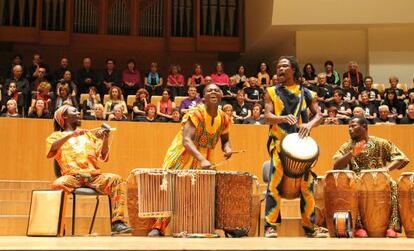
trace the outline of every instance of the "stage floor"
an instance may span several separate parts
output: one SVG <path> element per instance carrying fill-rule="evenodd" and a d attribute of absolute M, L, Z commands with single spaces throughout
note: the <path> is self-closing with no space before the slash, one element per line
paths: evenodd
<path fill-rule="evenodd" d="M 362 239 L 321 239 L 299 238 L 279 238 L 275 239 L 255 238 L 247 238 L 231 239 L 227 238 L 213 239 L 195 239 L 159 238 L 135 237 L 126 236 L 112 237 L 63 237 L 61 238 L 4 236 L 0 238 L 0 250 L 41 250 L 45 251 L 54 250 L 86 250 L 90 251 L 119 250 L 126 250 L 130 251 L 139 250 L 287 250 L 291 251 L 312 250 L 351 250 L 355 251 L 360 250 L 414 250 L 414 239 L 401 238 L 397 239 L 376 238 Z"/>

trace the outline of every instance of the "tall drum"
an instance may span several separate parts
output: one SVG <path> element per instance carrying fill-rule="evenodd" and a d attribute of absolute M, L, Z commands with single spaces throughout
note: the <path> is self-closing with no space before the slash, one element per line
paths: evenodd
<path fill-rule="evenodd" d="M 406 236 L 410 238 L 414 238 L 414 172 L 405 172 L 402 173 L 398 183 L 398 194 L 399 210 L 402 223 Z"/>
<path fill-rule="evenodd" d="M 352 171 L 344 170 L 333 170 L 327 172 L 325 178 L 324 194 L 325 202 L 325 210 L 326 214 L 325 217 L 330 236 L 336 236 L 338 232 L 335 227 L 334 222 L 334 216 L 336 212 L 342 212 L 351 211 L 352 225 L 354 229 L 356 221 L 358 210 L 358 201 L 357 178 L 356 174 Z"/>
<path fill-rule="evenodd" d="M 232 171 L 218 171 L 216 174 L 216 196 L 215 219 L 215 224 L 216 228 L 225 230 L 223 231 L 232 236 L 254 236 L 259 219 L 258 218 L 260 207 L 260 203 L 255 196 L 259 193 L 259 189 L 257 179 L 249 173 L 244 173 Z"/>
<path fill-rule="evenodd" d="M 314 186 L 315 209 L 315 224 L 321 227 L 325 227 L 326 226 L 325 215 L 326 214 L 325 209 L 324 189 L 325 183 L 325 177 L 323 176 L 318 176 L 315 181 Z"/>
<path fill-rule="evenodd" d="M 300 186 L 302 175 L 311 169 L 318 159 L 319 153 L 319 148 L 314 140 L 310 137 L 300 138 L 298 133 L 288 134 L 281 142 L 280 159 L 283 167 L 284 175 L 282 182 L 281 194 L 283 198 L 289 199 L 293 199 L 298 197 L 300 193 Z"/>
<path fill-rule="evenodd" d="M 370 237 L 385 237 L 391 213 L 391 194 L 390 177 L 387 171 L 380 170 L 362 170 L 361 172 L 358 193 L 359 191 L 359 210 L 362 222 Z"/>
<path fill-rule="evenodd" d="M 215 235 L 215 229 L 214 225 L 215 217 L 215 171 L 207 170 L 173 170 L 175 187 L 174 198 L 174 214 L 172 228 L 173 236 L 180 237 L 184 236 L 209 237 Z"/>

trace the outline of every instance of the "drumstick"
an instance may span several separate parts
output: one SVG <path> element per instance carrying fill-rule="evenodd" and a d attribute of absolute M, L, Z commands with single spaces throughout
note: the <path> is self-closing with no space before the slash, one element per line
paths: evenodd
<path fill-rule="evenodd" d="M 245 150 L 239 150 L 237 151 L 233 151 L 230 153 L 234 154 L 243 153 L 247 151 Z"/>

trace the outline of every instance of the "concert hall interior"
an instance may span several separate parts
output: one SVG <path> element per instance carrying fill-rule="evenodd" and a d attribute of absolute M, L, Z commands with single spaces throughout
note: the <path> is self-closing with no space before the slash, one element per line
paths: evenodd
<path fill-rule="evenodd" d="M 414 250 L 414 133 L 414 29 L 413 0 L 357 0 L 337 1 L 313 0 L 0 0 L 0 250 L 342 250 Z"/>

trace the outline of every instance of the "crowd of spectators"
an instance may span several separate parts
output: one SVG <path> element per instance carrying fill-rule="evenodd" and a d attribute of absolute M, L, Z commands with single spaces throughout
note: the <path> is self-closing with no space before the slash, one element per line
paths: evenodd
<path fill-rule="evenodd" d="M 39 54 L 34 54 L 30 66 L 25 66 L 21 55 L 16 55 L 7 69 L 5 80 L 1 82 L 1 117 L 23 117 L 45 119 L 52 118 L 53 112 L 65 103 L 80 108 L 84 120 L 138 121 L 145 122 L 165 122 L 178 123 L 183 115 L 193 107 L 203 103 L 203 88 L 210 83 L 216 83 L 224 93 L 221 109 L 229 115 L 235 124 L 264 124 L 263 110 L 265 89 L 278 84 L 277 76 L 272 74 L 267 63 L 261 61 L 254 76 L 246 76 L 246 68 L 242 64 L 231 74 L 226 73 L 222 62 L 217 62 L 214 73 L 204 74 L 201 64 L 195 64 L 191 76 L 184 77 L 178 64 L 171 65 L 166 78 L 159 72 L 158 63 L 152 62 L 149 66 L 149 70 L 142 76 L 134 60 L 128 60 L 125 69 L 119 70 L 114 59 L 107 59 L 104 70 L 96 70 L 90 57 L 83 58 L 81 69 L 74 71 L 67 58 L 62 58 L 58 67 L 53 72 Z M 341 75 L 335 70 L 333 61 L 326 61 L 324 71 L 317 73 L 315 68 L 310 62 L 304 65 L 300 83 L 315 93 L 318 100 L 320 109 L 324 116 L 324 124 L 332 125 L 345 124 L 352 116 L 363 115 L 373 124 L 414 124 L 414 88 L 400 88 L 398 76 L 389 77 L 389 85 L 383 90 L 374 87 L 374 79 L 361 73 L 356 62 L 350 62 L 348 71 Z M 132 96 L 133 102 L 127 102 Z"/>

